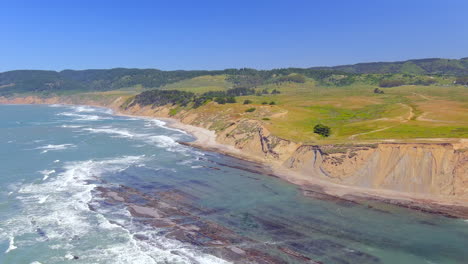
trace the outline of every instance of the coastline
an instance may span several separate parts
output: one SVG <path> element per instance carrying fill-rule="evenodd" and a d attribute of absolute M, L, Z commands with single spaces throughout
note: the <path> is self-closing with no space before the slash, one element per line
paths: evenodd
<path fill-rule="evenodd" d="M 379 189 L 365 188 L 340 184 L 307 175 L 298 171 L 286 168 L 280 164 L 271 160 L 266 160 L 241 150 L 231 145 L 221 143 L 216 140 L 217 134 L 213 131 L 205 128 L 183 123 L 182 121 L 175 118 L 163 117 L 145 114 L 124 112 L 119 108 L 120 104 L 114 104 L 106 105 L 94 102 L 79 103 L 65 102 L 55 98 L 55 100 L 37 101 L 29 101 L 23 104 L 52 104 L 75 105 L 87 105 L 97 107 L 102 107 L 112 109 L 115 115 L 150 118 L 165 121 L 168 127 L 182 130 L 192 135 L 196 139 L 192 142 L 179 142 L 185 145 L 209 151 L 217 152 L 226 155 L 256 163 L 272 171 L 274 176 L 300 187 L 304 195 L 321 199 L 337 199 L 360 203 L 364 203 L 370 201 L 378 201 L 399 206 L 429 213 L 458 218 L 468 219 L 468 200 L 449 197 L 413 193 L 401 192 L 385 189 Z M 21 104 L 17 102 L 10 102 L 10 104 Z M 0 100 L 0 104 L 6 102 Z"/>
<path fill-rule="evenodd" d="M 443 197 L 438 197 L 435 199 L 426 195 L 413 194 L 381 189 L 371 189 L 342 185 L 307 176 L 292 170 L 289 170 L 276 164 L 268 164 L 252 155 L 249 155 L 231 146 L 219 143 L 215 141 L 216 136 L 214 131 L 203 128 L 185 124 L 176 119 L 168 118 L 153 118 L 159 120 L 168 121 L 167 125 L 172 128 L 180 129 L 189 133 L 195 137 L 195 141 L 183 144 L 193 147 L 208 151 L 212 151 L 248 161 L 257 163 L 272 170 L 274 176 L 297 186 L 302 190 L 305 196 L 311 196 L 324 195 L 344 200 L 361 203 L 367 200 L 371 200 L 387 203 L 428 213 L 444 215 L 444 216 L 468 219 L 468 201 L 460 201 Z"/>

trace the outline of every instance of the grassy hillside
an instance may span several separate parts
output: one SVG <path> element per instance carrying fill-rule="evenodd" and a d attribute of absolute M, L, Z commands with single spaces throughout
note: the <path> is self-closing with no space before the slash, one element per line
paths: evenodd
<path fill-rule="evenodd" d="M 221 129 L 227 126 L 230 122 L 244 118 L 259 120 L 275 135 L 296 141 L 318 144 L 391 139 L 408 140 L 416 138 L 468 138 L 468 77 L 456 75 L 464 75 L 468 59 L 454 60 L 426 59 L 391 63 L 369 63 L 328 68 L 256 70 L 252 69 L 228 69 L 220 71 L 172 71 L 125 69 L 70 71 L 15 71 L 0 73 L 0 96 L 27 95 L 67 95 L 109 102 L 118 97 L 134 99 L 133 104 L 161 106 L 171 105 L 171 115 L 177 115 L 185 110 L 212 121 L 214 129 Z M 331 135 L 327 138 L 314 133 L 314 128 L 319 123 L 331 128 Z M 125 106 L 132 105 L 130 99 Z"/>
<path fill-rule="evenodd" d="M 185 109 L 214 120 L 213 129 L 223 128 L 230 122 L 242 118 L 256 119 L 263 123 L 272 133 L 285 139 L 316 144 L 339 143 L 358 141 L 391 139 L 408 140 L 416 138 L 468 138 L 468 88 L 460 85 L 441 86 L 408 85 L 379 89 L 385 93 L 373 93 L 377 85 L 359 84 L 344 86 L 325 86 L 308 77 L 304 83 L 288 82 L 259 85 L 255 89 L 255 94 L 235 97 L 236 103 L 219 104 L 212 98 L 199 107 L 193 107 L 194 101 L 182 105 L 175 103 L 173 107 L 173 114 Z M 194 85 L 200 80 L 182 81 L 172 88 L 183 91 L 192 91 L 191 98 L 203 97 L 203 93 L 207 91 L 203 82 L 198 86 Z M 332 129 L 331 137 L 323 137 L 314 133 L 313 127 L 318 124 L 328 125 Z M 228 90 L 221 81 L 218 85 L 210 86 L 210 90 Z M 275 89 L 280 94 L 271 94 Z M 155 103 L 150 100 L 146 104 Z M 247 100 L 248 104 L 243 104 Z"/>
<path fill-rule="evenodd" d="M 312 80 L 321 86 L 352 86 L 357 84 L 368 85 L 392 86 L 409 85 L 451 85 L 455 82 L 468 84 L 468 58 L 458 60 L 434 59 L 413 60 L 404 62 L 382 63 L 366 63 L 353 65 L 324 68 L 293 68 L 266 70 L 258 70 L 245 68 L 208 71 L 164 71 L 153 69 L 130 69 L 120 68 L 104 70 L 65 70 L 60 72 L 32 70 L 19 70 L 0 73 L 0 96 L 10 96 L 15 94 L 32 93 L 44 95 L 99 91 L 106 91 L 123 89 L 131 90 L 159 88 L 166 89 L 185 89 L 197 92 L 214 91 L 220 87 L 224 89 L 234 87 L 254 88 L 264 85 L 279 85 L 290 82 L 297 83 L 304 83 L 306 79 Z"/>
<path fill-rule="evenodd" d="M 214 91 L 225 90 L 233 87 L 233 84 L 226 80 L 227 75 L 204 75 L 206 76 L 201 76 L 190 79 L 188 79 L 177 82 L 163 86 L 161 89 L 168 90 L 172 90 L 176 89 L 177 90 L 188 91 L 196 93 L 202 93 L 210 91 Z"/>
<path fill-rule="evenodd" d="M 384 62 L 362 63 L 351 65 L 346 65 L 331 67 L 316 67 L 319 69 L 329 69 L 359 74 L 367 73 L 376 74 L 391 74 L 395 73 L 416 74 L 428 74 L 432 75 L 436 74 L 453 75 L 468 75 L 468 58 L 463 58 L 458 60 L 454 59 L 445 59 L 434 58 L 430 59 L 425 59 L 411 60 L 396 62 Z"/>

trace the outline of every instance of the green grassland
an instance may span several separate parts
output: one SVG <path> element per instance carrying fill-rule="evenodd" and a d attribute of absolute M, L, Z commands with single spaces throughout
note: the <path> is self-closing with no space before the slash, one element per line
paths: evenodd
<path fill-rule="evenodd" d="M 188 91 L 196 93 L 202 93 L 210 91 L 214 91 L 223 90 L 230 88 L 232 88 L 233 84 L 226 81 L 226 75 L 204 75 L 206 76 L 201 76 L 190 79 L 184 80 L 174 83 L 163 86 L 162 89 L 167 90 L 177 90 Z"/>
<path fill-rule="evenodd" d="M 468 138 L 468 57 L 458 60 L 436 59 L 411 60 L 403 62 L 369 63 L 331 67 L 305 68 L 290 68 L 263 70 L 245 68 L 208 71 L 163 71 L 155 69 L 128 69 L 124 68 L 75 71 L 71 70 L 59 71 L 22 70 L 0 73 L 0 96 L 11 97 L 33 95 L 43 97 L 66 97 L 77 102 L 99 101 L 103 104 L 113 103 L 118 98 L 125 101 L 125 108 L 134 104 L 158 106 L 172 104 L 169 114 L 173 116 L 189 111 L 198 114 L 200 120 L 209 120 L 214 129 L 221 129 L 233 121 L 246 118 L 259 120 L 276 136 L 297 141 L 317 144 L 396 139 L 409 141 L 418 138 Z M 318 123 L 331 127 L 331 135 L 325 138 L 312 132 Z"/>
<path fill-rule="evenodd" d="M 339 86 L 321 85 L 309 78 L 303 83 L 297 83 L 291 82 L 266 84 L 255 87 L 256 91 L 268 90 L 269 94 L 242 96 L 236 97 L 237 103 L 220 105 L 212 102 L 192 111 L 209 116 L 216 115 L 221 123 L 225 120 L 244 118 L 256 119 L 262 122 L 274 134 L 283 138 L 302 142 L 319 144 L 371 140 L 394 139 L 408 140 L 416 138 L 468 138 L 468 88 L 460 85 L 439 85 L 426 86 L 410 85 L 388 88 L 381 88 L 385 94 L 377 94 L 372 91 L 379 86 L 362 83 L 356 83 L 346 86 Z M 199 93 L 210 91 L 222 91 L 228 89 L 229 85 L 219 76 L 202 76 L 190 80 L 186 80 L 165 86 L 165 89 L 174 89 Z M 325 138 L 313 133 L 313 128 L 318 122 L 331 127 L 333 134 L 329 137 Z M 256 107 L 255 112 L 244 112 L 249 108 Z M 243 105 L 244 100 L 251 100 L 251 104 Z M 275 88 L 281 94 L 270 94 Z M 268 105 L 273 101 L 276 105 Z"/>

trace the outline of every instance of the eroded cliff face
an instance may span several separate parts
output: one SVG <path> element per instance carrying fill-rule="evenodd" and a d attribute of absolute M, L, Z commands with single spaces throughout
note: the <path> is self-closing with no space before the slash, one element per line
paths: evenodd
<path fill-rule="evenodd" d="M 384 143 L 360 145 L 333 145 L 317 146 L 305 145 L 276 137 L 265 128 L 260 121 L 243 119 L 233 120 L 227 120 L 225 124 L 220 127 L 215 125 L 217 121 L 188 113 L 181 113 L 176 116 L 185 123 L 199 126 L 218 131 L 216 140 L 220 143 L 230 145 L 251 156 L 255 156 L 263 160 L 300 173 L 306 177 L 317 178 L 343 185 L 375 189 L 383 189 L 407 193 L 424 194 L 468 199 L 468 143 L 457 145 L 450 143 Z"/>
<path fill-rule="evenodd" d="M 329 180 L 340 184 L 375 189 L 383 189 L 407 193 L 426 194 L 464 198 L 468 198 L 468 151 L 458 149 L 452 144 L 437 143 L 425 144 L 405 144 L 401 143 L 395 144 L 380 143 L 373 146 L 344 146 L 339 153 L 327 153 L 327 147 L 301 146 L 284 165 L 292 169 L 300 171 L 304 174 Z"/>
<path fill-rule="evenodd" d="M 43 99 L 29 97 L 10 101 L 0 98 L 0 103 L 78 103 L 110 107 L 122 113 L 127 114 L 152 117 L 171 117 L 179 120 L 184 123 L 216 131 L 216 141 L 222 144 L 233 146 L 238 149 L 248 157 L 254 157 L 260 160 L 301 174 L 303 178 L 317 179 L 324 180 L 342 185 L 372 189 L 379 189 L 409 193 L 449 197 L 463 200 L 468 199 L 468 141 L 462 139 L 458 144 L 448 143 L 390 143 L 335 145 L 305 145 L 280 138 L 273 135 L 263 126 L 261 121 L 244 119 L 240 117 L 233 117 L 227 113 L 208 113 L 182 110 L 175 114 L 170 115 L 170 107 L 142 107 L 137 105 L 127 108 L 120 107 L 126 101 L 122 98 L 113 99 L 106 102 L 83 101 L 59 98 Z"/>

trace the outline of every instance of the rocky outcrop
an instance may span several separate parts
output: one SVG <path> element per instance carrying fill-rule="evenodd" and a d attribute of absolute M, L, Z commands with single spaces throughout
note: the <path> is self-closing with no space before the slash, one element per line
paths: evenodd
<path fill-rule="evenodd" d="M 288 140 L 282 139 L 271 134 L 259 121 L 243 119 L 232 123 L 225 129 L 217 133 L 217 141 L 223 144 L 232 145 L 239 149 L 269 161 L 276 162 L 280 162 L 285 160 L 292 155 L 299 145 L 298 144 Z"/>

